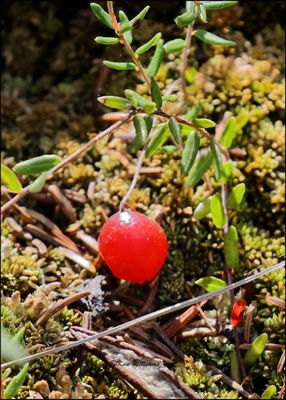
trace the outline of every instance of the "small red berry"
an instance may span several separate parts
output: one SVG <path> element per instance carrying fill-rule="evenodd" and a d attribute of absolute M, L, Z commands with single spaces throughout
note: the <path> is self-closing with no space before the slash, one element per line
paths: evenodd
<path fill-rule="evenodd" d="M 242 322 L 243 314 L 246 307 L 246 301 L 244 300 L 237 300 L 234 304 L 232 308 L 230 321 L 231 321 L 232 326 L 236 327 L 237 326 Z"/>
<path fill-rule="evenodd" d="M 168 250 L 168 246 L 166 236 L 164 231 L 158 223 L 138 212 L 128 211 L 115 213 L 104 225 L 99 236 L 99 248 L 102 258 L 111 270 L 114 275 L 118 278 L 133 282 L 140 283 L 151 280 L 160 270 L 165 260 Z"/>

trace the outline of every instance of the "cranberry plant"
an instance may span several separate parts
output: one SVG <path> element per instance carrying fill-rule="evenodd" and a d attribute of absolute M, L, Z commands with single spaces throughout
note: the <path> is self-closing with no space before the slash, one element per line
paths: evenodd
<path fill-rule="evenodd" d="M 99 36 L 95 38 L 95 42 L 107 46 L 124 46 L 127 56 L 123 61 L 104 60 L 103 64 L 112 69 L 124 71 L 135 70 L 147 87 L 147 95 L 142 95 L 132 89 L 125 89 L 123 97 L 107 95 L 98 98 L 98 101 L 108 107 L 126 112 L 126 116 L 95 137 L 70 156 L 62 160 L 56 155 L 44 155 L 16 164 L 13 171 L 3 164 L 1 168 L 1 181 L 11 193 L 18 193 L 2 207 L 1 212 L 5 212 L 16 202 L 22 198 L 29 192 L 39 192 L 47 181 L 61 168 L 75 159 L 99 140 L 105 137 L 126 121 L 132 119 L 135 132 L 135 138 L 131 150 L 135 153 L 140 152 L 135 173 L 130 188 L 120 203 L 119 212 L 124 211 L 126 202 L 138 180 L 140 168 L 145 158 L 152 157 L 156 152 L 161 151 L 171 154 L 178 150 L 181 155 L 181 172 L 186 178 L 187 185 L 193 189 L 208 174 L 212 174 L 218 184 L 210 188 L 204 200 L 195 208 L 194 217 L 199 220 L 211 215 L 214 225 L 224 231 L 224 247 L 227 282 L 231 282 L 228 268 L 235 268 L 238 264 L 238 238 L 235 226 L 228 221 L 228 209 L 235 209 L 241 203 L 245 190 L 243 183 L 230 188 L 232 177 L 231 147 L 237 133 L 248 121 L 247 115 L 231 116 L 224 126 L 223 131 L 215 130 L 216 123 L 209 119 L 198 117 L 201 107 L 200 101 L 184 115 L 174 115 L 165 111 L 166 102 L 177 101 L 177 93 L 184 88 L 192 37 L 209 45 L 220 46 L 235 46 L 234 42 L 218 36 L 204 29 L 196 29 L 197 20 L 207 24 L 207 15 L 209 11 L 234 6 L 238 1 L 186 1 L 186 10 L 175 18 L 175 23 L 186 32 L 185 39 L 179 38 L 165 42 L 162 33 L 158 32 L 145 43 L 134 49 L 132 32 L 146 16 L 150 7 L 147 6 L 135 16 L 131 18 L 120 9 L 116 14 L 112 1 L 107 1 L 107 10 L 97 3 L 91 3 L 91 9 L 95 16 L 113 32 L 107 37 Z M 171 86 L 162 91 L 156 79 L 159 70 L 164 61 L 164 55 L 172 53 L 181 60 L 178 76 Z M 23 188 L 16 174 L 31 175 L 37 177 L 30 185 Z M 142 64 L 141 55 L 150 52 L 150 59 L 147 65 Z M 204 285 L 204 281 L 199 280 L 197 284 Z"/>

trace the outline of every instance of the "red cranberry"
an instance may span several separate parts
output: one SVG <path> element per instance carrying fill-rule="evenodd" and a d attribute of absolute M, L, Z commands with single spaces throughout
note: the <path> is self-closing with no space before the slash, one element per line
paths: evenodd
<path fill-rule="evenodd" d="M 164 231 L 158 223 L 138 212 L 128 211 L 114 214 L 104 225 L 99 236 L 99 248 L 102 258 L 111 270 L 114 275 L 118 278 L 133 282 L 140 283 L 151 280 L 160 270 L 166 258 L 168 250 L 167 240 Z"/>

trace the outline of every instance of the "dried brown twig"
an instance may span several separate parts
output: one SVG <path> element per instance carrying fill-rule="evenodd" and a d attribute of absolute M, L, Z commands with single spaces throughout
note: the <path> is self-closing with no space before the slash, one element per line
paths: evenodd
<path fill-rule="evenodd" d="M 122 125 L 130 119 L 136 112 L 135 110 L 131 110 L 125 117 L 118 121 L 83 145 L 73 153 L 68 156 L 64 159 L 50 171 L 49 170 L 49 175 L 47 179 L 51 179 L 55 174 L 59 170 L 65 167 L 69 163 L 73 161 L 77 158 L 83 153 L 92 147 L 100 140 L 106 137 L 116 129 Z M 18 202 L 24 198 L 29 192 L 31 184 L 24 188 L 16 195 L 1 207 L 1 217 L 13 206 Z"/>

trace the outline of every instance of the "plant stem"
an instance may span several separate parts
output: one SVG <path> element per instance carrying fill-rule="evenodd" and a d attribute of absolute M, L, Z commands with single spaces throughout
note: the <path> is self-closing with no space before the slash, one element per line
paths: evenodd
<path fill-rule="evenodd" d="M 134 174 L 132 180 L 131 184 L 127 192 L 122 199 L 119 206 L 119 212 L 123 212 L 124 210 L 125 205 L 126 201 L 127 201 L 136 185 L 140 175 L 140 169 L 143 163 L 145 156 L 146 148 L 145 145 L 141 152 L 140 157 L 139 157 L 136 165 L 136 169 Z"/>
<path fill-rule="evenodd" d="M 169 119 L 169 118 L 173 117 L 177 120 L 176 121 L 185 125 L 195 128 L 199 133 L 205 137 L 210 141 L 213 141 L 218 147 L 221 153 L 228 159 L 230 158 L 227 149 L 221 146 L 221 144 L 217 142 L 217 140 L 203 128 L 197 126 L 191 122 L 184 119 L 175 115 L 170 114 L 165 112 L 161 110 L 155 110 L 154 114 L 162 116 Z"/>
<path fill-rule="evenodd" d="M 70 162 L 77 158 L 83 153 L 90 148 L 94 146 L 94 144 L 105 137 L 127 121 L 137 112 L 134 110 L 128 113 L 125 117 L 118 121 L 102 132 L 98 135 L 93 138 L 88 142 L 84 144 L 77 150 L 64 159 L 57 165 L 49 171 L 49 175 L 47 179 L 51 179 L 57 171 L 64 167 Z M 5 204 L 1 208 L 1 217 L 15 204 L 26 196 L 29 191 L 31 185 L 24 188 L 20 192 Z"/>
<path fill-rule="evenodd" d="M 188 61 L 188 57 L 190 50 L 192 35 L 193 30 L 194 22 L 190 24 L 189 24 L 187 28 L 186 36 L 185 41 L 185 45 L 182 57 L 182 63 L 180 71 L 180 83 L 183 88 L 184 88 L 186 83 L 185 80 L 185 72 L 187 67 Z"/>
<path fill-rule="evenodd" d="M 229 227 L 228 210 L 227 204 L 228 198 L 228 187 L 227 183 L 222 183 L 221 188 L 222 201 L 225 215 L 226 221 L 223 227 L 223 232 L 225 238 Z M 243 379 L 245 379 L 247 376 L 243 358 L 241 354 L 240 347 L 240 342 L 237 327 L 233 327 L 233 332 L 235 344 L 235 347 Z M 232 284 L 232 277 L 230 269 L 225 261 L 224 270 L 225 278 L 228 286 Z M 234 294 L 234 290 L 230 290 L 231 307 L 233 307 L 235 297 Z"/>
<path fill-rule="evenodd" d="M 145 70 L 139 59 L 140 58 L 136 55 L 131 46 L 125 39 L 123 35 L 120 35 L 120 40 L 121 40 L 132 59 L 138 68 L 138 69 L 147 85 L 150 93 L 151 91 L 151 85 L 150 80 L 147 76 L 145 72 Z"/>
<path fill-rule="evenodd" d="M 141 63 L 138 56 L 136 55 L 131 46 L 126 40 L 124 36 L 124 34 L 118 34 L 119 37 L 121 42 L 125 47 L 127 51 L 136 65 L 148 87 L 149 91 L 151 91 L 151 86 L 150 81 L 145 72 L 144 68 Z M 114 12 L 113 5 L 113 1 L 108 1 L 107 4 L 108 8 L 108 12 L 112 20 L 113 25 L 116 31 L 118 30 L 120 26 L 118 22 L 117 21 L 116 16 Z"/>

